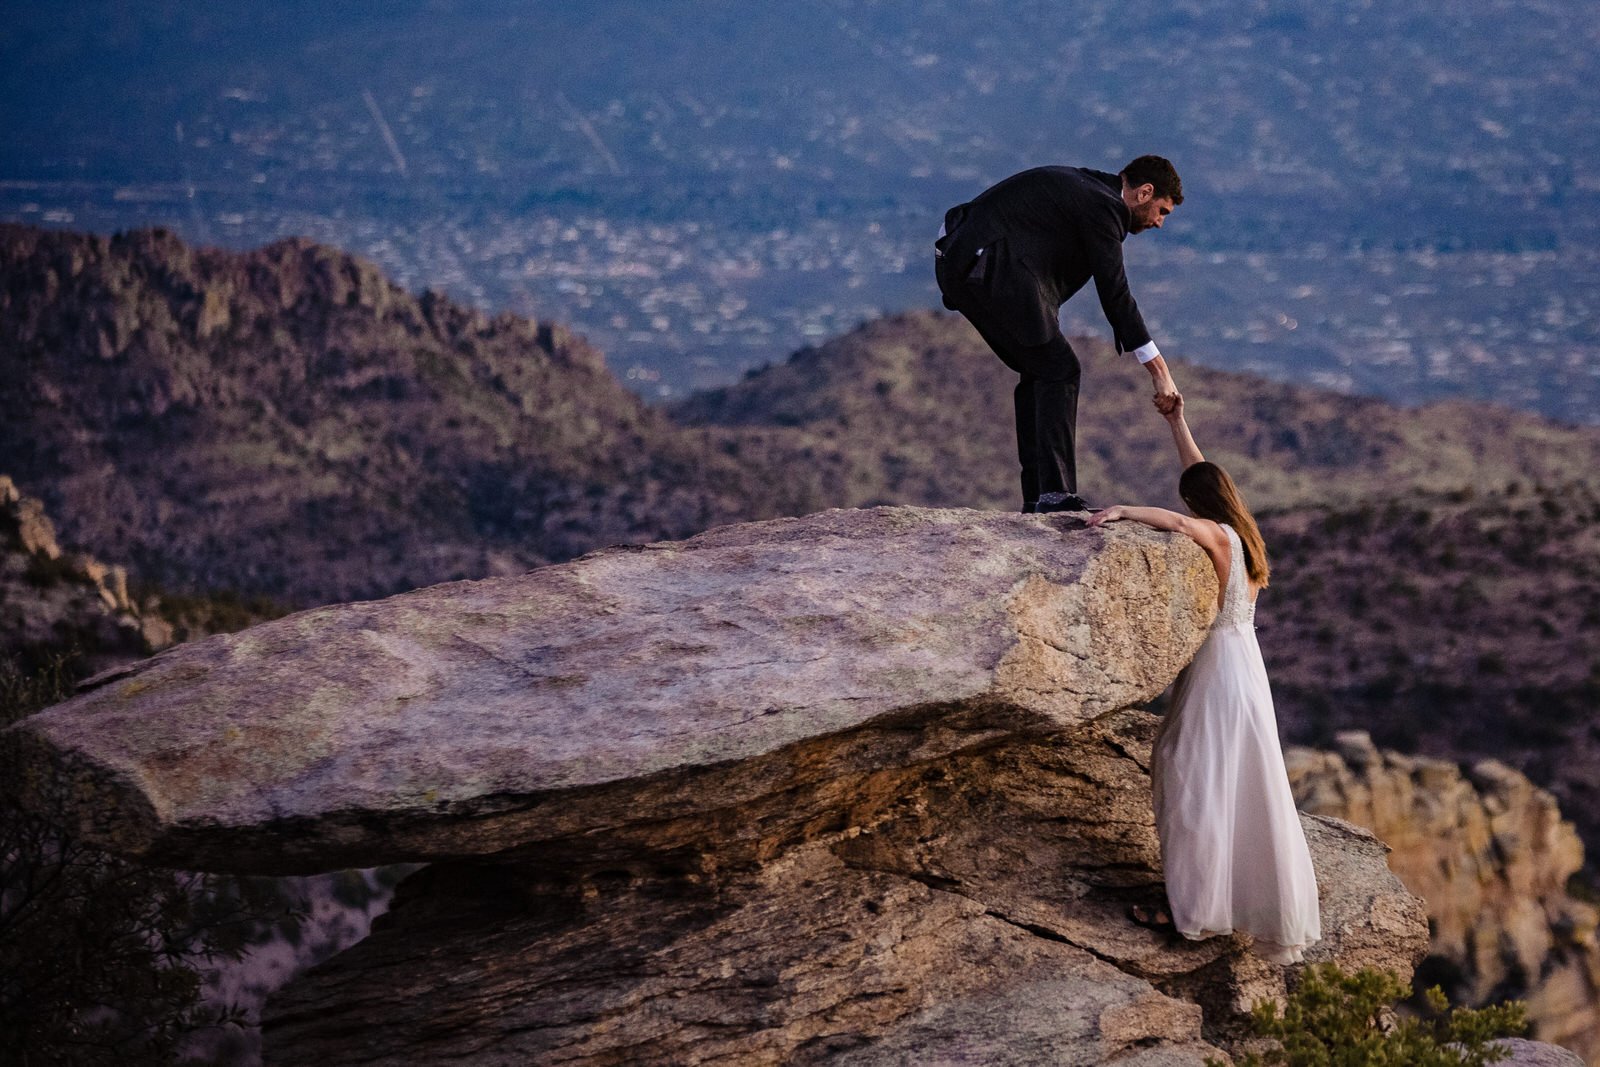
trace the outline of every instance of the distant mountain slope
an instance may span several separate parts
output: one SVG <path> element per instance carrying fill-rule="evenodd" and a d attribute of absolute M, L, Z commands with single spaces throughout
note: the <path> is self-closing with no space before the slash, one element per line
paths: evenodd
<path fill-rule="evenodd" d="M 563 328 L 506 315 L 489 318 L 433 294 L 408 295 L 358 258 L 296 239 L 244 254 L 193 248 L 158 230 L 103 238 L 0 225 L 0 456 L 24 492 L 41 497 L 67 540 L 173 590 L 227 589 L 305 603 L 366 597 L 433 582 L 516 570 L 614 543 L 684 536 L 720 522 L 886 502 L 1016 508 L 1010 377 L 960 318 L 925 312 L 883 319 L 665 412 L 645 405 L 608 373 L 599 354 Z M 1600 470 L 1600 430 L 1570 428 L 1508 410 L 1462 405 L 1412 409 L 1182 365 L 1177 370 L 1203 448 L 1234 471 L 1257 508 L 1349 503 L 1415 492 L 1565 480 L 1573 470 Z M 1173 502 L 1173 456 L 1165 427 L 1149 406 L 1147 378 L 1132 361 L 1085 341 L 1085 385 L 1080 410 L 1083 488 L 1092 499 Z"/>
<path fill-rule="evenodd" d="M 916 313 L 879 320 L 729 386 L 692 396 L 671 409 L 685 423 L 718 428 L 727 440 L 758 441 L 805 456 L 792 478 L 831 481 L 851 505 L 884 500 L 1013 508 L 1018 504 L 1010 374 L 957 315 Z M 1449 403 L 1416 409 L 1179 363 L 1174 370 L 1198 439 L 1207 456 L 1231 469 L 1256 508 L 1379 500 L 1390 494 L 1568 481 L 1576 475 L 1600 479 L 1600 430 L 1567 427 L 1536 416 L 1484 405 Z M 1138 500 L 1176 504 L 1174 456 L 1165 424 L 1150 406 L 1148 376 L 1130 357 L 1117 355 L 1100 341 L 1075 341 L 1085 369 L 1079 409 L 1080 483 L 1092 503 Z"/>
<path fill-rule="evenodd" d="M 1528 486 L 1493 492 L 1411 493 L 1338 508 L 1300 508 L 1268 515 L 1262 529 L 1275 558 L 1273 582 L 1259 600 L 1258 623 L 1284 731 L 1298 742 L 1327 746 L 1340 729 L 1367 729 L 1383 745 L 1452 759 L 1501 758 L 1554 792 L 1588 844 L 1587 870 L 1600 872 L 1600 727 L 1593 716 L 1600 699 L 1600 497 L 1593 485 Z"/>
<path fill-rule="evenodd" d="M 67 538 L 170 586 L 264 592 L 302 602 L 369 596 L 437 581 L 517 569 L 576 554 L 601 543 L 687 535 L 714 523 L 777 507 L 742 466 L 643 404 L 607 372 L 599 355 L 562 329 L 505 315 L 490 319 L 434 295 L 411 297 L 363 261 L 300 240 L 284 241 L 247 254 L 195 249 L 158 230 L 101 238 L 0 225 L 0 456 L 24 490 L 43 498 Z"/>

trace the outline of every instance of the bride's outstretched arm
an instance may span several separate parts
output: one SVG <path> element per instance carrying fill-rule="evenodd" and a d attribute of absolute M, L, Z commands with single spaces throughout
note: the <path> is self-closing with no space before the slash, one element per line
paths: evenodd
<path fill-rule="evenodd" d="M 1160 530 L 1189 533 L 1188 527 L 1198 521 L 1190 516 L 1166 509 L 1147 506 L 1114 505 L 1092 514 L 1085 524 L 1092 529 L 1108 522 L 1120 520 L 1133 520 Z"/>
<path fill-rule="evenodd" d="M 1162 412 L 1169 424 L 1178 453 L 1182 470 L 1186 470 L 1195 463 L 1202 462 L 1204 458 L 1191 433 L 1184 416 L 1184 404 L 1180 394 L 1169 410 Z"/>
<path fill-rule="evenodd" d="M 1192 539 L 1209 553 L 1220 551 L 1226 555 L 1228 543 L 1221 527 L 1215 522 L 1157 507 L 1116 505 L 1092 514 L 1086 524 L 1090 529 L 1118 520 L 1132 520 L 1160 530 L 1178 532 Z"/>

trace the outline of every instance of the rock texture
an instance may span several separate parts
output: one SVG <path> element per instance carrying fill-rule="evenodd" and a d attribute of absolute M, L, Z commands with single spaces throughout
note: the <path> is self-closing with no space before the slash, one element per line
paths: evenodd
<path fill-rule="evenodd" d="M 858 767 L 907 764 L 1011 734 L 1051 732 L 1156 696 L 1202 640 L 1214 578 L 1198 549 L 1131 528 L 1064 538 L 1074 519 L 889 508 L 723 528 L 680 543 L 606 552 L 513 578 L 441 586 L 376 602 L 315 610 L 181 647 L 132 668 L 89 681 L 87 694 L 27 721 L 23 736 L 41 749 L 39 786 L 77 794 L 84 839 L 124 853 L 200 867 L 278 873 L 480 854 L 621 822 L 641 822 L 727 806 Z M 816 740 L 801 759 L 789 746 Z"/>
<path fill-rule="evenodd" d="M 1427 900 L 1432 956 L 1421 972 L 1426 982 L 1443 982 L 1456 1000 L 1476 1005 L 1511 998 L 1526 1001 L 1535 1037 L 1573 1049 L 1590 1062 L 1600 1061 L 1600 948 L 1596 941 L 1597 909 L 1568 895 L 1567 880 L 1583 866 L 1583 847 L 1572 825 L 1563 819 L 1553 796 L 1497 760 L 1482 760 L 1465 769 L 1456 763 L 1379 751 L 1364 732 L 1341 733 L 1337 752 L 1291 749 L 1287 755 L 1290 775 L 1301 810 L 1341 818 L 1371 829 L 1391 847 L 1390 866 L 1410 890 Z"/>
<path fill-rule="evenodd" d="M 1497 1062 L 1497 1067 L 1583 1067 L 1585 1061 L 1569 1050 L 1548 1044 L 1522 1039 L 1507 1039 L 1497 1043 L 1507 1057 Z"/>
<path fill-rule="evenodd" d="M 16 734 L 50 770 L 27 783 L 29 797 L 73 803 L 86 833 L 112 848 L 189 866 L 277 872 L 428 857 L 366 940 L 287 986 L 268 1006 L 267 1063 L 905 1063 L 936 1053 L 952 1062 L 1198 1064 L 1237 1043 L 1244 1008 L 1285 990 L 1286 972 L 1249 955 L 1242 935 L 1192 945 L 1131 925 L 1125 907 L 1161 895 L 1147 768 L 1156 719 L 1132 708 L 1159 693 L 1198 646 L 1214 605 L 1215 577 L 1189 541 L 1128 525 L 1090 533 L 1070 518 L 885 508 L 717 529 L 684 543 L 611 550 L 518 577 L 440 587 L 376 603 L 321 609 L 170 651 L 20 725 Z M 1409 972 L 1426 941 L 1421 906 L 1386 869 L 1379 840 L 1345 822 L 1307 817 L 1328 936 L 1311 957 Z"/>
<path fill-rule="evenodd" d="M 736 811 L 679 819 L 654 827 L 649 839 L 598 830 L 582 843 L 529 847 L 488 862 L 437 864 L 402 885 L 394 909 L 367 940 L 295 982 L 270 1001 L 265 1027 L 266 1062 L 674 1064 L 685 1063 L 814 1063 L 1201 1064 L 1238 1040 L 1241 1011 L 1259 997 L 1282 995 L 1287 973 L 1246 953 L 1242 936 L 1190 944 L 1134 926 L 1124 918 L 1129 901 L 1158 899 L 1161 891 L 1145 764 L 1157 719 L 1127 710 L 1038 740 L 1017 739 L 907 767 L 863 772 Z M 1383 866 L 1384 846 L 1368 833 L 1334 820 L 1305 820 L 1322 881 L 1325 941 L 1310 956 L 1408 971 L 1426 938 L 1422 911 Z"/>

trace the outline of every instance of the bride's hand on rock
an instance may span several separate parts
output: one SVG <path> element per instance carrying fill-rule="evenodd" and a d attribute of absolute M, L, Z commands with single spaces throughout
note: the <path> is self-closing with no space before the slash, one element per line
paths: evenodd
<path fill-rule="evenodd" d="M 1125 518 L 1125 510 L 1123 505 L 1116 505 L 1091 514 L 1086 521 L 1086 527 L 1094 528 L 1109 522 Z"/>

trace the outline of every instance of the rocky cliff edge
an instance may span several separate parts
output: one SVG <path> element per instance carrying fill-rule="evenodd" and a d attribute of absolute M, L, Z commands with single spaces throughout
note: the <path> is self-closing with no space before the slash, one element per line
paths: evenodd
<path fill-rule="evenodd" d="M 1503 762 L 1491 759 L 1464 766 L 1448 761 L 1379 750 L 1365 731 L 1339 733 L 1335 752 L 1292 747 L 1286 754 L 1289 775 L 1301 810 L 1345 819 L 1375 831 L 1392 849 L 1388 863 L 1409 889 L 1426 899 L 1432 933 L 1432 955 L 1422 964 L 1427 982 L 1440 982 L 1456 1001 L 1479 1005 L 1510 998 L 1525 1001 L 1534 1035 L 1576 1051 L 1588 1063 L 1600 1063 L 1600 909 L 1568 893 L 1569 878 L 1583 867 L 1583 845 L 1552 795 Z"/>
<path fill-rule="evenodd" d="M 271 874 L 426 859 L 369 938 L 280 991 L 266 1017 L 266 1062 L 415 1063 L 927 1062 L 1197 1064 L 1235 1045 L 1249 1003 L 1284 992 L 1288 974 L 1247 954 L 1242 935 L 1189 944 L 1129 924 L 1125 906 L 1161 895 L 1147 768 L 1155 718 L 1135 708 L 1164 689 L 1202 641 L 1217 590 L 1207 559 L 1187 540 L 1129 526 L 1088 532 L 1070 518 L 881 507 L 721 528 L 684 542 L 614 549 L 516 577 L 440 586 L 375 602 L 319 609 L 185 646 L 91 681 L 83 694 L 14 728 L 39 769 L 21 786 L 28 802 L 57 810 L 91 841 L 160 863 Z M 1423 908 L 1386 869 L 1382 842 L 1345 822 L 1307 816 L 1327 938 L 1310 957 L 1409 973 L 1428 943 Z"/>

